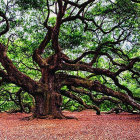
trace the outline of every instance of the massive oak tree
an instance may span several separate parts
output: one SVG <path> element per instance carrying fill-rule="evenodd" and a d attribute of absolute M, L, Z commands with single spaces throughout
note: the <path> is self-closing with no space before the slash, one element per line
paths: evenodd
<path fill-rule="evenodd" d="M 32 117 L 39 118 L 58 118 L 62 119 L 67 117 L 63 115 L 61 111 L 62 101 L 62 95 L 76 101 L 84 107 L 88 109 L 96 110 L 97 114 L 100 115 L 100 104 L 107 100 L 111 102 L 121 110 L 120 105 L 126 106 L 128 112 L 135 110 L 140 110 L 140 103 L 139 105 L 140 98 L 133 93 L 127 85 L 123 85 L 122 82 L 127 80 L 123 77 L 126 71 L 132 80 L 138 85 L 139 83 L 138 79 L 140 75 L 137 65 L 140 60 L 140 58 L 129 54 L 133 52 L 136 47 L 137 49 L 138 37 L 137 35 L 138 31 L 138 13 L 137 9 L 139 5 L 129 0 L 125 1 L 115 0 L 117 1 L 109 0 L 60 0 L 20 1 L 15 0 L 7 2 L 6 9 L 0 12 L 1 21 L 0 22 L 1 26 L 0 36 L 4 38 L 8 38 L 8 43 L 0 43 L 0 62 L 1 66 L 0 73 L 0 84 L 7 83 L 12 83 L 20 87 L 19 93 L 22 90 L 33 96 L 35 101 L 35 109 Z M 39 71 L 41 75 L 40 79 L 33 78 L 24 72 L 20 72 L 20 65 L 16 65 L 16 59 L 11 59 L 9 54 L 11 47 L 14 51 L 14 45 L 10 44 L 10 36 L 17 32 L 20 33 L 25 31 L 26 28 L 26 31 L 31 30 L 26 35 L 26 42 L 31 40 L 28 51 L 32 48 L 32 55 L 33 65 L 32 69 L 35 71 Z M 34 14 L 34 19 L 36 15 L 36 22 L 33 23 L 31 19 L 29 25 L 25 27 L 26 26 L 22 23 L 19 28 L 19 20 L 24 20 L 22 14 L 29 18 L 33 16 L 31 13 L 35 13 Z M 42 31 L 43 34 L 39 41 L 40 44 L 33 44 L 36 40 L 31 36 L 41 24 L 43 25 L 37 33 L 37 37 Z M 88 103 L 81 97 L 85 96 L 92 102 Z M 17 11 L 14 14 L 10 11 L 14 6 Z M 27 52 L 23 49 L 20 55 L 21 55 Z M 16 37 L 11 41 L 14 42 L 18 37 Z M 36 27 L 30 29 L 32 25 Z M 20 46 L 24 46 L 23 41 Z M 22 30 L 22 26 L 24 26 L 24 30 Z M 25 36 L 18 36 L 22 38 Z M 130 46 L 126 47 L 128 43 Z"/>

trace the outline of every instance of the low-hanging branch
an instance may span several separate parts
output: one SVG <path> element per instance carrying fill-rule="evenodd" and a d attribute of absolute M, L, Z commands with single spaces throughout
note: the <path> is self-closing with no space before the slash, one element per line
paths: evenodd
<path fill-rule="evenodd" d="M 96 110 L 96 114 L 99 115 L 100 115 L 100 110 L 97 106 L 93 105 L 88 105 L 80 98 L 68 91 L 61 90 L 60 93 L 65 96 L 77 101 L 78 103 L 82 105 L 86 108 L 88 109 L 92 109 Z"/>
<path fill-rule="evenodd" d="M 78 76 L 73 76 L 65 74 L 64 73 L 62 77 L 62 73 L 61 75 L 57 75 L 58 77 L 56 78 L 60 79 L 58 81 L 63 84 L 60 86 L 66 85 L 68 86 L 83 87 L 89 90 L 93 90 L 94 91 L 103 93 L 105 95 L 114 97 L 138 109 L 139 111 L 140 107 L 140 104 L 138 103 L 132 98 L 128 95 L 124 93 L 112 90 L 113 89 L 109 88 L 102 84 L 98 81 L 94 81 L 82 78 L 76 77 Z"/>
<path fill-rule="evenodd" d="M 105 55 L 111 60 L 112 64 L 119 66 L 120 66 L 120 70 L 119 68 L 118 71 L 114 72 L 109 71 L 109 70 L 97 68 L 93 68 L 89 65 L 84 63 L 82 64 L 81 64 L 82 62 L 77 63 L 85 56 L 89 54 L 95 54 L 95 51 L 89 51 L 84 53 L 79 57 L 73 61 L 70 61 L 70 60 L 66 58 L 64 59 L 66 63 L 64 63 L 60 66 L 63 67 L 60 69 L 69 70 L 77 71 L 78 70 L 90 72 L 95 74 L 96 75 L 104 75 L 111 78 L 114 81 L 115 85 L 124 90 L 127 91 L 128 95 L 132 97 L 133 97 L 133 95 L 131 91 L 126 87 L 120 84 L 117 78 L 118 75 L 122 72 L 127 70 L 131 70 L 136 62 L 140 62 L 140 60 L 137 56 L 137 58 L 130 59 L 129 64 L 127 65 L 115 62 L 114 60 L 113 62 L 113 59 L 109 54 L 105 53 L 100 53 L 99 51 L 98 55 Z"/>
<path fill-rule="evenodd" d="M 2 76 L 3 80 L 8 83 L 13 83 L 21 87 L 26 91 L 27 91 L 32 94 L 36 93 L 35 92 L 34 90 L 33 92 L 34 87 L 41 89 L 38 87 L 41 87 L 41 85 L 37 83 L 37 82 L 33 80 L 28 76 L 19 71 L 18 70 L 13 64 L 11 60 L 8 57 L 6 53 L 6 49 L 5 46 L 0 43 L 0 61 L 3 67 L 5 68 L 6 72 L 5 72 L 1 70 L 0 72 L 0 76 Z"/>
<path fill-rule="evenodd" d="M 100 98 L 98 98 L 96 99 L 92 93 L 80 88 L 77 88 L 73 86 L 72 85 L 69 89 L 77 93 L 83 94 L 84 95 L 88 95 L 89 96 L 91 101 L 96 104 L 98 105 L 102 103 L 107 100 L 111 102 L 117 104 L 121 102 L 110 97 L 104 96 Z"/>

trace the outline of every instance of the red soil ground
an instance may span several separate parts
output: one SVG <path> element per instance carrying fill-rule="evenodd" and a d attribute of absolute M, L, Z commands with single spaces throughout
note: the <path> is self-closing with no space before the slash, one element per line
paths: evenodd
<path fill-rule="evenodd" d="M 140 140 L 140 115 L 132 115 L 124 113 L 118 115 L 114 114 L 108 115 L 103 114 L 99 116 L 96 115 L 95 112 L 87 110 L 88 111 L 76 112 L 72 113 L 68 112 L 64 112 L 65 115 L 77 117 L 79 119 L 77 120 L 47 120 L 37 119 L 30 121 L 20 120 L 24 117 L 30 115 L 18 113 L 14 114 L 0 113 L 0 140 Z"/>

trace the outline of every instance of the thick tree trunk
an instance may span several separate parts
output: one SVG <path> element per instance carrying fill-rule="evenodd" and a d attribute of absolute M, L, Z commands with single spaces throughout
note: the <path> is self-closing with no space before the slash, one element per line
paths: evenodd
<path fill-rule="evenodd" d="M 47 92 L 43 94 L 39 94 L 35 95 L 35 104 L 36 102 L 35 107 L 34 114 L 33 114 L 35 118 L 49 118 L 49 119 L 53 118 L 57 118 L 62 119 L 66 117 L 62 114 L 62 113 L 60 108 L 62 104 L 62 99 L 61 95 L 55 92 L 49 93 L 51 92 Z"/>
<path fill-rule="evenodd" d="M 67 117 L 63 115 L 61 110 L 62 100 L 62 95 L 56 92 L 57 91 L 57 87 L 55 87 L 55 83 L 54 76 L 55 78 L 54 74 L 55 75 L 53 71 L 50 71 L 45 69 L 43 70 L 42 68 L 42 77 L 40 81 L 41 82 L 45 84 L 48 88 L 47 89 L 44 93 L 40 94 L 39 93 L 35 94 L 34 98 L 35 100 L 35 107 L 33 117 L 36 118 L 40 118 L 57 119 L 64 119 L 68 118 L 69 119 L 73 119 L 73 117 Z"/>

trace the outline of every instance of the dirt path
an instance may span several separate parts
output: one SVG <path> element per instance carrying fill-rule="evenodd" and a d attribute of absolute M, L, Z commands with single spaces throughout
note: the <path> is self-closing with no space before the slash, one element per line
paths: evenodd
<path fill-rule="evenodd" d="M 125 114 L 117 115 L 113 114 L 111 115 L 107 115 L 103 114 L 100 116 L 95 115 L 95 112 L 91 111 L 87 110 L 89 111 L 76 112 L 72 113 L 68 112 L 65 112 L 65 115 L 78 117 L 78 120 L 41 120 L 41 119 L 30 121 L 23 121 L 20 119 L 28 115 L 19 113 L 13 114 L 0 113 L 0 140 L 140 140 L 140 115 L 135 115 Z"/>

